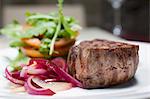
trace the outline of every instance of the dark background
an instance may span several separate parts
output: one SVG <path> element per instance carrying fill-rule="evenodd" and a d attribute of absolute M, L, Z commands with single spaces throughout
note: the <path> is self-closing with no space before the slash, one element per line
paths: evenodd
<path fill-rule="evenodd" d="M 149 14 L 150 10 L 149 12 L 150 6 L 149 8 L 150 0 L 125 0 L 125 1 L 122 6 L 121 11 L 121 21 L 123 29 L 123 32 L 122 37 L 126 38 L 127 39 L 137 40 L 146 41 L 150 42 L 149 21 L 150 16 Z M 86 22 L 86 26 L 89 27 L 98 27 L 109 31 L 112 32 L 112 29 L 114 25 L 113 22 L 113 10 L 110 4 L 110 3 L 107 2 L 107 0 L 65 0 L 65 4 L 82 4 L 85 9 Z M 56 4 L 57 0 L 0 0 L 0 26 L 2 27 L 3 24 L 2 19 L 3 8 L 4 6 L 13 5 L 31 5 L 46 4 L 50 3 L 51 4 Z"/>

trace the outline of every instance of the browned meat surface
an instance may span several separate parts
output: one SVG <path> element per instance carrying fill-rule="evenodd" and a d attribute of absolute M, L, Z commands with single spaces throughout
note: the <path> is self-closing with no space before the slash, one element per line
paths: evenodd
<path fill-rule="evenodd" d="M 139 46 L 125 43 L 116 42 L 104 40 L 94 39 L 96 40 L 88 41 L 84 41 L 82 42 L 78 45 L 74 46 L 71 48 L 69 53 L 67 62 L 69 67 L 69 73 L 74 77 L 83 83 L 84 88 L 92 88 L 107 87 L 125 82 L 132 78 L 136 72 L 139 60 L 138 52 L 139 48 Z"/>

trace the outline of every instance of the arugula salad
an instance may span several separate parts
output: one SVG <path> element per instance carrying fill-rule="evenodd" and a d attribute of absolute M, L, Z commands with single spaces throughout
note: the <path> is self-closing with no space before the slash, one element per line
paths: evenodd
<path fill-rule="evenodd" d="M 63 11 L 63 0 L 58 0 L 58 12 L 53 12 L 49 14 L 34 13 L 28 12 L 25 13 L 26 17 L 25 22 L 25 24 L 21 24 L 16 20 L 12 22 L 12 23 L 5 26 L 4 28 L 0 29 L 0 32 L 5 35 L 9 36 L 13 40 L 10 42 L 10 46 L 13 47 L 18 48 L 20 53 L 22 53 L 26 56 L 33 57 L 33 58 L 50 57 L 64 56 L 67 55 L 68 52 L 70 47 L 75 43 L 76 38 L 78 35 L 81 28 L 77 21 L 72 17 L 64 16 Z"/>

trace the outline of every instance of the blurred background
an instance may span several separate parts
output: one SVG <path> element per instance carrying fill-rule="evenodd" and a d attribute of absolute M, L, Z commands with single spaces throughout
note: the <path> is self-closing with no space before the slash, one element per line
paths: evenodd
<path fill-rule="evenodd" d="M 65 0 L 65 4 L 64 9 L 65 15 L 69 15 L 73 16 L 78 19 L 80 23 L 82 26 L 87 28 L 92 27 L 98 27 L 98 28 L 106 30 L 115 35 L 127 39 L 132 40 L 136 40 L 141 41 L 150 42 L 150 34 L 149 27 L 150 29 L 149 23 L 150 23 L 149 19 L 150 17 L 149 12 L 150 6 L 149 8 L 150 0 Z M 22 23 L 24 23 L 24 13 L 27 11 L 35 12 L 48 13 L 51 11 L 57 10 L 56 4 L 58 0 L 0 0 L 0 27 L 2 27 L 6 24 L 10 23 L 15 19 L 19 20 Z"/>

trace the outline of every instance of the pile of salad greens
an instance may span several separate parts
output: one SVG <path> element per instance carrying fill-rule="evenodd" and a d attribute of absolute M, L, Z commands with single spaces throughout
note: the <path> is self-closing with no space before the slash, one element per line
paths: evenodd
<path fill-rule="evenodd" d="M 15 20 L 10 24 L 6 25 L 4 28 L 0 29 L 0 33 L 1 33 L 10 37 L 13 40 L 10 42 L 10 46 L 19 48 L 21 47 L 28 46 L 20 39 L 29 38 L 38 38 L 40 39 L 41 43 L 39 50 L 42 54 L 45 54 L 52 55 L 54 51 L 54 42 L 62 38 L 75 39 L 77 35 L 78 29 L 79 31 L 81 27 L 80 27 L 75 19 L 76 18 L 65 16 L 64 17 L 63 10 L 63 0 L 58 0 L 58 12 L 53 12 L 49 14 L 45 14 L 37 13 L 26 12 L 26 16 L 25 25 L 31 26 L 30 28 L 26 29 L 23 28 L 24 25 L 20 24 L 17 20 Z M 19 53 L 19 57 L 20 57 L 22 52 L 20 50 Z M 42 35 L 42 38 L 39 38 L 40 37 L 38 36 Z M 17 61 L 17 59 L 14 60 Z M 15 62 L 14 63 L 15 65 Z"/>

